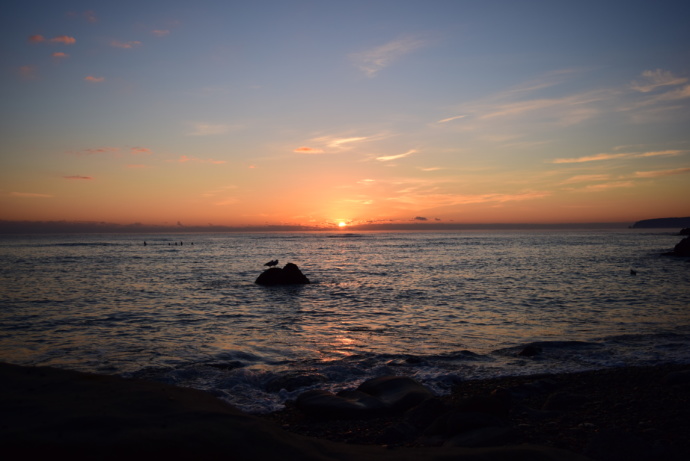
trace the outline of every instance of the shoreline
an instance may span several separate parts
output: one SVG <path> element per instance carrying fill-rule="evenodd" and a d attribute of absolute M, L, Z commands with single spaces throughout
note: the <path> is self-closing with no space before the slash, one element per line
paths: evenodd
<path fill-rule="evenodd" d="M 473 447 L 444 445 L 432 437 L 403 431 L 410 423 L 410 414 L 396 414 L 374 418 L 330 420 L 305 416 L 292 404 L 280 412 L 259 416 L 248 415 L 204 392 L 170 386 L 161 383 L 90 374 L 45 367 L 29 367 L 0 363 L 0 438 L 6 453 L 39 454 L 65 453 L 80 458 L 96 457 L 118 458 L 129 453 L 169 456 L 176 459 L 192 456 L 203 459 L 227 458 L 234 459 L 330 459 L 363 461 L 369 459 L 443 459 L 453 455 L 459 460 L 482 459 L 592 459 L 597 460 L 690 459 L 690 365 L 684 364 L 616 368 L 570 374 L 507 377 L 461 382 L 449 396 L 433 398 L 445 406 L 457 409 L 491 399 L 497 389 L 510 394 L 510 405 L 504 409 L 505 430 L 496 442 Z"/>

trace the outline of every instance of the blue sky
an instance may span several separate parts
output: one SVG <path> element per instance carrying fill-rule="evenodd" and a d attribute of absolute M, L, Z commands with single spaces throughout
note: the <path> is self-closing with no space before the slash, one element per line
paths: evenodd
<path fill-rule="evenodd" d="M 2 29 L 2 122 L 0 148 L 0 219 L 83 220 L 160 223 L 181 221 L 197 224 L 296 224 L 329 226 L 338 223 L 409 221 L 419 217 L 447 222 L 564 222 L 627 221 L 667 215 L 689 215 L 690 42 L 688 2 L 441 1 L 71 2 L 10 2 Z"/>

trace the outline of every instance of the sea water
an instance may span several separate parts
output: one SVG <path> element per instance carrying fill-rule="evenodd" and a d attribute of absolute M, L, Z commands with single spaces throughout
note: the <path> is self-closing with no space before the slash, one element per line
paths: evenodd
<path fill-rule="evenodd" d="M 353 387 L 369 377 L 391 374 L 413 376 L 441 394 L 462 380 L 508 375 L 576 371 L 608 367 L 690 361 L 690 259 L 663 255 L 681 239 L 674 231 L 621 229 L 605 231 L 365 232 L 181 234 L 106 234 L 0 236 L 0 360 L 17 364 L 42 365 L 156 380 L 209 391 L 245 410 L 257 413 L 277 410 L 287 400 L 310 388 L 338 390 Z M 302 286 L 265 287 L 253 283 L 269 260 L 295 263 L 313 283 Z M 528 357 L 518 354 L 527 344 L 537 344 L 542 353 Z"/>

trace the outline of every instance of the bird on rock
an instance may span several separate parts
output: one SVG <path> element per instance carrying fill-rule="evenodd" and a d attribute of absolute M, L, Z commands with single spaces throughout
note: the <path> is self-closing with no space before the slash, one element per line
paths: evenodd
<path fill-rule="evenodd" d="M 272 260 L 263 265 L 265 266 L 272 267 L 277 265 L 279 261 L 276 259 L 277 260 Z"/>

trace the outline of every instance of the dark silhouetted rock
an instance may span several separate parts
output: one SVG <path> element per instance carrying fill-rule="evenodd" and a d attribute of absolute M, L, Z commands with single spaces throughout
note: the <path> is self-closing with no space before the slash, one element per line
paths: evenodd
<path fill-rule="evenodd" d="M 411 378 L 399 376 L 384 376 L 365 381 L 359 386 L 357 390 L 378 398 L 387 408 L 396 411 L 405 411 L 415 406 L 425 400 L 434 397 L 433 393 L 426 387 Z"/>
<path fill-rule="evenodd" d="M 356 418 L 376 415 L 386 408 L 379 400 L 369 395 L 355 391 L 342 392 L 337 395 L 327 391 L 321 390 L 312 390 L 299 395 L 295 402 L 298 409 L 308 415 L 321 418 Z"/>
<path fill-rule="evenodd" d="M 673 253 L 674 255 L 683 256 L 690 256 L 690 237 L 687 237 L 680 241 L 674 248 Z"/>
<path fill-rule="evenodd" d="M 543 350 L 540 346 L 533 344 L 532 344 L 525 346 L 518 354 L 519 356 L 523 356 L 530 357 L 535 356 L 541 354 Z"/>
<path fill-rule="evenodd" d="M 679 233 L 679 235 L 685 235 L 690 236 L 690 228 L 683 228 Z"/>
<path fill-rule="evenodd" d="M 411 378 L 395 376 L 387 376 L 364 381 L 357 390 L 347 390 L 334 394 L 328 391 L 318 390 L 307 391 L 296 398 L 296 405 L 299 410 L 311 416 L 326 418 L 355 418 L 376 416 L 381 414 L 408 410 L 433 397 L 433 392 Z"/>
<path fill-rule="evenodd" d="M 255 282 L 256 284 L 269 286 L 278 285 L 285 285 L 306 284 L 310 283 L 309 279 L 301 272 L 297 265 L 288 262 L 282 269 L 273 267 L 261 273 Z"/>

